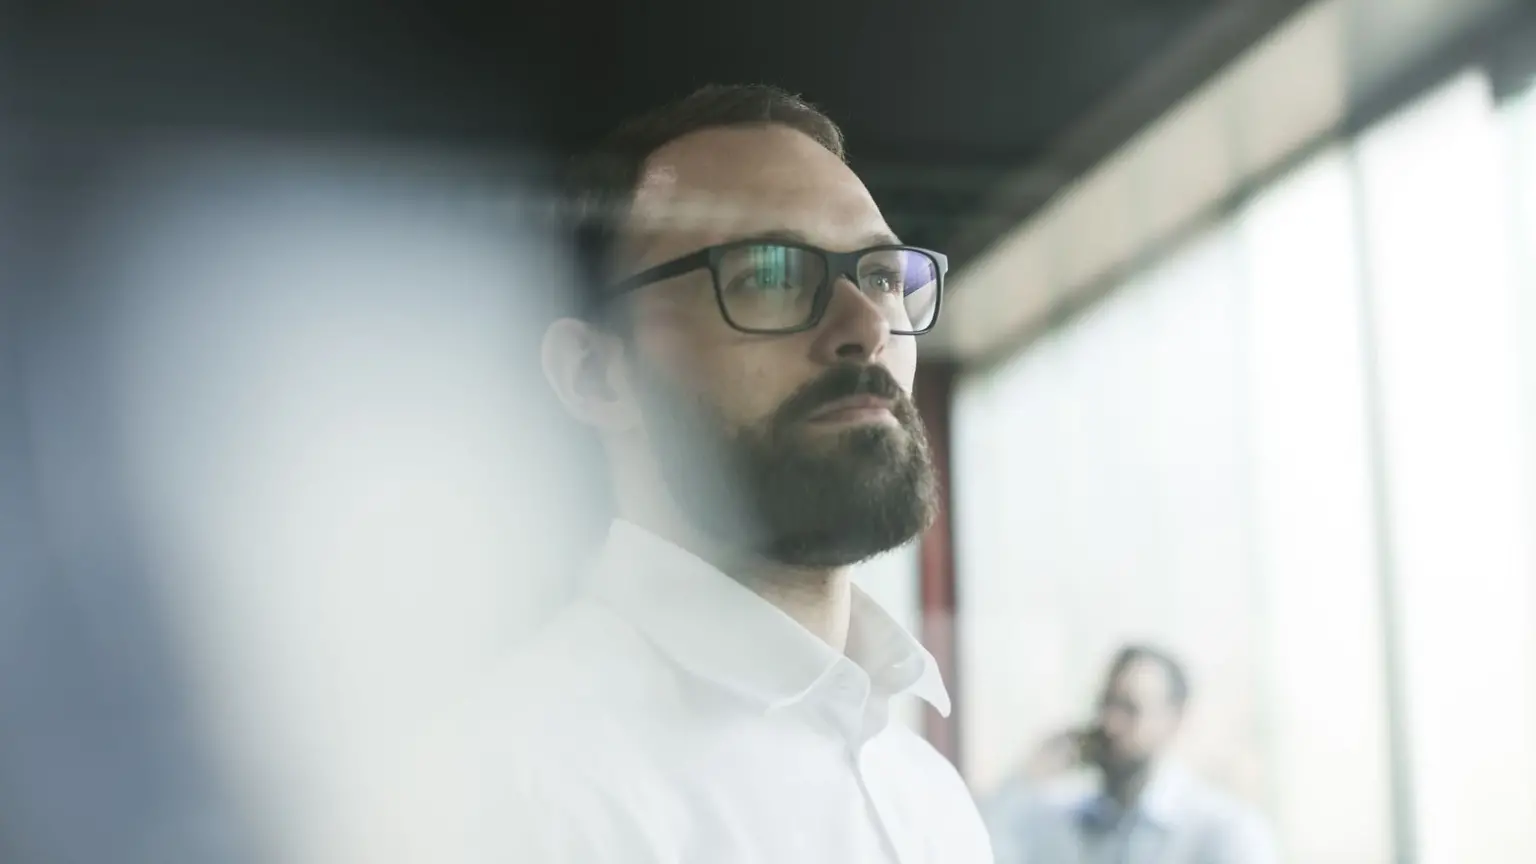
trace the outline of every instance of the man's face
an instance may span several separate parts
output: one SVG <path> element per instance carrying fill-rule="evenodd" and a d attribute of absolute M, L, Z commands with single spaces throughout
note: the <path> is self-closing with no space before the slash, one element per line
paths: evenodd
<path fill-rule="evenodd" d="M 910 396 L 916 362 L 915 337 L 890 335 L 891 324 L 877 305 L 846 280 L 836 282 L 822 321 L 809 332 L 754 336 L 734 330 L 722 317 L 707 268 L 638 289 L 629 297 L 627 366 L 644 423 L 642 433 L 667 489 L 694 526 L 725 542 L 791 566 L 824 567 L 853 563 L 905 543 L 930 524 L 934 511 L 934 480 L 923 430 Z M 712 245 L 749 238 L 787 235 L 828 250 L 845 252 L 896 241 L 863 184 L 845 164 L 809 137 L 782 126 L 706 130 L 672 142 L 652 156 L 636 193 L 626 275 Z"/>
<path fill-rule="evenodd" d="M 1171 696 L 1169 672 L 1156 660 L 1139 658 L 1130 662 L 1109 681 L 1100 705 L 1099 724 L 1103 737 L 1099 763 L 1109 773 L 1130 774 L 1143 768 L 1168 748 L 1178 728 L 1182 713 Z"/>

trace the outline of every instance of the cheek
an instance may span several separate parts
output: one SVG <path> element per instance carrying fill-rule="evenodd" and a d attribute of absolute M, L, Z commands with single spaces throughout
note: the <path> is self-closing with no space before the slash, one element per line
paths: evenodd
<path fill-rule="evenodd" d="M 641 341 L 642 354 L 684 392 L 695 395 L 711 406 L 732 426 L 751 426 L 768 418 L 795 389 L 796 383 L 788 369 L 794 368 L 779 341 L 750 336 L 726 328 L 723 334 L 707 327 L 672 327 L 649 330 Z"/>
<path fill-rule="evenodd" d="M 780 351 L 768 350 L 761 344 L 747 344 L 706 352 L 701 359 L 701 381 L 707 393 L 727 419 L 741 426 L 756 425 L 766 421 L 795 390 L 800 382 L 794 378 Z"/>
<path fill-rule="evenodd" d="M 916 337 L 908 336 L 892 336 L 883 353 L 883 361 L 888 370 L 910 393 L 914 382 L 917 359 Z"/>
<path fill-rule="evenodd" d="M 1141 723 L 1138 729 L 1138 739 L 1147 744 L 1154 744 L 1163 740 L 1167 737 L 1167 725 L 1157 718 L 1148 718 Z"/>

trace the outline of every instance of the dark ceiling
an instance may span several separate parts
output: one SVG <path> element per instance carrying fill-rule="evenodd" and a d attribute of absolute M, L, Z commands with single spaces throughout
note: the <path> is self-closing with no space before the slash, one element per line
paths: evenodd
<path fill-rule="evenodd" d="M 999 198 L 1004 179 L 1032 166 L 1051 165 L 1065 134 L 1181 44 L 1182 39 L 1239 0 L 784 0 L 770 4 L 696 0 L 517 1 L 478 5 L 420 2 L 227 3 L 120 0 L 114 3 L 50 3 L 13 26 L 24 117 L 61 129 L 232 128 L 262 132 L 374 136 L 516 151 L 531 147 L 560 153 L 581 146 L 626 115 L 711 82 L 768 81 L 805 94 L 845 126 L 853 159 L 898 232 L 913 242 L 949 249 L 963 259 L 988 238 L 961 229 L 991 211 L 993 233 L 1040 204 L 1064 177 L 1046 172 L 1046 186 L 1010 203 Z M 1120 123 L 1125 135 L 1167 105 L 1142 104 Z M 1247 4 L 1275 9 L 1298 4 L 1252 1 Z M 1078 153 L 1077 168 L 1102 154 Z"/>

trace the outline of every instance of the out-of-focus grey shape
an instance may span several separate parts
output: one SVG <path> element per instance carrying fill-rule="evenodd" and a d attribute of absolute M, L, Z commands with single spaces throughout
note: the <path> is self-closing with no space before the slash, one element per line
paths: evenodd
<path fill-rule="evenodd" d="M 585 509 L 586 480 L 568 455 L 577 437 L 552 418 L 553 403 L 538 373 L 538 337 L 562 290 L 559 246 L 533 233 L 549 199 L 515 193 L 506 175 L 428 150 L 263 142 L 228 137 L 37 145 L 29 153 L 25 188 L 4 196 L 10 222 L 24 212 L 23 231 L 7 233 L 0 329 L 0 822 L 6 862 L 351 861 L 374 816 L 370 784 L 416 725 L 472 684 L 502 649 L 559 603 L 583 547 L 584 519 L 598 537 L 605 514 Z"/>
<path fill-rule="evenodd" d="M 44 159 L 13 137 L 8 143 L 8 171 L 0 191 L 4 240 L 0 288 L 0 815 L 0 841 L 6 862 L 233 862 L 245 860 L 216 782 L 203 765 L 145 570 L 134 543 L 133 514 L 126 509 L 112 440 L 99 303 L 89 285 L 69 285 L 53 268 L 68 247 L 65 228 L 77 219 L 81 178 L 58 184 L 74 173 L 61 161 Z"/>

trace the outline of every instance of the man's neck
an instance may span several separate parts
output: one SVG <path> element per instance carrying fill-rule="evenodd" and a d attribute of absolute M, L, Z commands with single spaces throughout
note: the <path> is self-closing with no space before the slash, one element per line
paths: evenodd
<path fill-rule="evenodd" d="M 848 568 L 812 569 L 790 567 L 727 548 L 693 528 L 683 519 L 658 518 L 655 508 L 641 509 L 621 508 L 622 518 L 672 543 L 704 560 L 777 607 L 807 630 L 840 653 L 845 652 L 851 621 L 852 586 Z"/>
<path fill-rule="evenodd" d="M 851 620 L 852 589 L 848 571 L 844 568 L 809 571 L 773 565 L 766 567 L 748 567 L 738 572 L 726 572 L 792 618 L 803 627 L 842 654 L 846 649 Z"/>
<path fill-rule="evenodd" d="M 1104 793 L 1114 800 L 1124 809 L 1130 809 L 1138 803 L 1148 784 L 1151 774 L 1151 766 L 1147 765 L 1135 770 L 1126 772 L 1104 772 Z"/>

